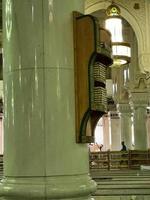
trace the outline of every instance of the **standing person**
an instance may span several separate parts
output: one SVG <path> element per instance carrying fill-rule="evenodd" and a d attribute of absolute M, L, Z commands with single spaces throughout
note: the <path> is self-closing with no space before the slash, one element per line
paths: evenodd
<path fill-rule="evenodd" d="M 121 143 L 122 146 L 121 151 L 127 151 L 127 148 L 123 140 Z"/>
<path fill-rule="evenodd" d="M 99 147 L 100 151 L 102 151 L 103 145 L 102 143 Z"/>

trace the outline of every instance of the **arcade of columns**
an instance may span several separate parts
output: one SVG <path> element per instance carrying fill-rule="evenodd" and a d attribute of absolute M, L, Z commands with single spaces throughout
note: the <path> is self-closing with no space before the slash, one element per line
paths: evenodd
<path fill-rule="evenodd" d="M 126 83 L 124 82 L 123 69 L 113 69 L 115 74 L 122 73 L 122 77 L 117 85 L 117 89 L 118 91 L 114 94 L 113 98 L 116 105 L 117 109 L 114 111 L 110 109 L 110 115 L 103 117 L 104 125 L 111 126 L 111 146 L 104 136 L 104 142 L 105 150 L 109 149 L 114 150 L 120 150 L 121 146 L 121 140 L 125 141 L 126 144 L 129 149 L 135 149 L 144 150 L 149 148 L 150 132 L 150 122 L 148 113 L 148 108 L 150 100 L 150 83 L 149 79 L 150 67 L 150 47 L 149 36 L 150 28 L 149 24 L 150 20 L 150 2 L 147 0 L 137 0 L 135 6 L 135 1 L 129 1 L 119 0 L 114 1 L 120 6 L 122 16 L 130 25 L 134 32 L 134 36 L 132 35 L 133 33 L 129 32 L 125 36 L 129 35 L 129 41 L 133 50 L 131 63 L 129 67 L 130 76 Z M 86 0 L 85 9 L 85 14 L 93 14 L 96 12 L 106 9 L 110 4 L 110 1 L 98 0 Z M 109 130 L 105 126 L 104 131 L 104 135 L 109 135 Z"/>
<path fill-rule="evenodd" d="M 103 128 L 104 126 L 103 132 L 106 137 L 104 137 L 104 148 L 105 150 L 109 149 L 114 150 L 120 150 L 121 146 L 121 141 L 124 141 L 128 149 L 130 149 L 145 150 L 149 148 L 150 132 L 150 120 L 148 111 L 149 93 L 149 81 L 146 80 L 146 76 L 144 75 L 140 75 L 139 77 L 138 75 L 136 82 L 135 82 L 128 87 L 128 89 L 123 89 L 121 97 L 120 97 L 116 95 L 115 100 L 116 105 L 117 105 L 115 110 L 110 110 L 109 115 L 104 116 L 103 119 Z M 111 125 L 111 129 L 107 128 Z M 111 141 L 111 146 L 109 143 L 110 139 Z M 110 137 L 110 133 L 111 135 L 111 140 Z"/>

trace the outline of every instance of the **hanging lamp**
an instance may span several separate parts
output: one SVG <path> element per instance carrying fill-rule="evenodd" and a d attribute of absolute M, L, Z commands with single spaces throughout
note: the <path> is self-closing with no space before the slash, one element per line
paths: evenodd
<path fill-rule="evenodd" d="M 122 28 L 122 20 L 120 16 L 120 14 L 121 12 L 119 7 L 113 2 L 112 3 L 106 10 L 106 13 L 108 17 L 107 18 L 105 22 L 105 28 L 111 32 L 112 38 L 112 48 L 113 62 L 113 66 L 119 66 L 124 65 L 130 62 L 131 55 L 131 51 L 130 44 L 126 42 L 125 43 L 123 39 Z"/>

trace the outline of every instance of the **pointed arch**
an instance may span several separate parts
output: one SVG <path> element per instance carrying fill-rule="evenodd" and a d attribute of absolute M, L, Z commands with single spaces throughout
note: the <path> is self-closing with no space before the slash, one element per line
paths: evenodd
<path fill-rule="evenodd" d="M 134 31 L 137 39 L 138 45 L 138 54 L 140 55 L 144 50 L 145 43 L 143 39 L 144 38 L 143 35 L 142 30 L 139 24 L 137 19 L 136 18 L 133 14 L 133 13 L 128 11 L 125 7 L 124 8 L 122 4 L 118 3 L 119 6 L 121 10 L 121 16 L 130 24 Z M 105 2 L 107 1 L 99 1 L 101 0 L 94 2 L 93 4 L 87 1 L 86 3 L 85 10 L 85 14 L 90 14 L 96 11 L 104 9 L 106 10 L 107 8 L 110 4 L 110 2 L 109 1 Z"/>

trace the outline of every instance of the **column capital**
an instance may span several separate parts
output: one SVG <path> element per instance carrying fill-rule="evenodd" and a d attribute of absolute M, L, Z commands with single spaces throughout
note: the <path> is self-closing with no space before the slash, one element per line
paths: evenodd
<path fill-rule="evenodd" d="M 132 82 L 128 84 L 128 89 L 131 95 L 131 93 L 133 93 L 137 92 L 138 93 L 143 92 L 141 93 L 145 92 L 147 93 L 149 89 L 150 84 L 150 80 L 149 80 L 150 78 L 148 74 L 138 73 L 136 76 L 135 80 Z"/>
<path fill-rule="evenodd" d="M 122 114 L 131 114 L 131 108 L 129 103 L 120 103 L 118 104 L 117 105 L 118 111 Z"/>
<path fill-rule="evenodd" d="M 132 92 L 130 98 L 130 105 L 132 108 L 135 107 L 145 107 L 145 109 L 148 105 L 149 99 L 149 93 L 147 92 Z"/>
<path fill-rule="evenodd" d="M 130 104 L 132 108 L 135 107 L 147 107 L 149 100 L 150 93 L 149 92 L 149 82 L 146 74 L 140 74 L 142 73 L 138 74 L 137 73 L 136 80 L 132 83 L 131 83 L 129 87 L 129 91 L 130 95 L 129 94 Z"/>

